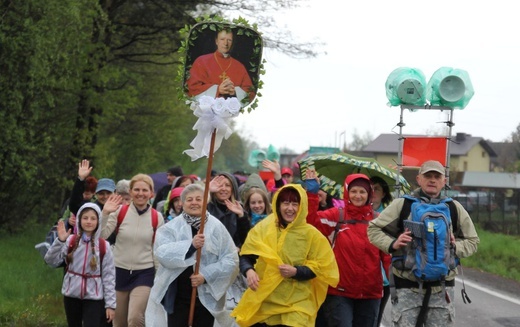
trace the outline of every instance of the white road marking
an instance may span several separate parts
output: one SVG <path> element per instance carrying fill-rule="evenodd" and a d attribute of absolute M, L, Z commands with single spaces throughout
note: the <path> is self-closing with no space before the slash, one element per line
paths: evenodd
<path fill-rule="evenodd" d="M 465 284 L 471 287 L 486 293 L 499 298 L 510 302 L 515 304 L 520 305 L 520 301 L 519 299 L 508 296 L 485 287 L 478 284 L 470 281 L 464 280 L 464 284 Z M 458 277 L 456 277 L 456 281 L 462 284 L 462 279 Z"/>

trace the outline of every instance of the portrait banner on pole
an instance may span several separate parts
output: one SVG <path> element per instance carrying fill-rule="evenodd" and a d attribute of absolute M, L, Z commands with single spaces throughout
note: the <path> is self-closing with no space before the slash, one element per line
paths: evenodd
<path fill-rule="evenodd" d="M 246 109 L 250 111 L 255 108 L 257 104 L 258 90 L 261 84 L 260 75 L 263 71 L 262 57 L 263 43 L 260 34 L 252 28 L 248 26 L 246 21 L 240 18 L 231 22 L 217 20 L 200 22 L 190 28 L 186 42 L 182 50 L 185 54 L 182 75 L 183 94 L 194 114 L 198 119 L 193 128 L 198 133 L 190 144 L 192 148 L 184 151 L 194 161 L 200 158 L 210 156 L 209 149 L 213 131 L 216 133 L 215 138 L 214 151 L 218 150 L 223 139 L 229 138 L 232 133 L 230 126 L 230 120 Z"/>
<path fill-rule="evenodd" d="M 211 21 L 203 21 L 190 28 L 186 40 L 178 51 L 186 55 L 181 57 L 184 67 L 180 73 L 182 81 L 182 96 L 194 114 L 198 118 L 193 127 L 197 134 L 190 144 L 191 148 L 184 151 L 194 161 L 205 156 L 208 160 L 202 208 L 201 222 L 198 233 L 204 233 L 204 223 L 206 216 L 214 152 L 219 149 L 223 140 L 231 137 L 232 131 L 230 124 L 231 119 L 244 112 L 247 107 L 248 112 L 257 107 L 258 90 L 261 86 L 259 74 L 263 74 L 262 51 L 263 42 L 259 33 L 249 26 L 243 18 L 235 19 L 232 23 L 213 17 Z M 197 296 L 197 288 L 192 286 L 192 292 L 187 326 L 192 327 L 195 313 L 195 304 Z M 196 261 L 193 275 L 199 275 L 201 248 L 197 248 Z M 228 313 L 226 318 L 231 319 Z"/>

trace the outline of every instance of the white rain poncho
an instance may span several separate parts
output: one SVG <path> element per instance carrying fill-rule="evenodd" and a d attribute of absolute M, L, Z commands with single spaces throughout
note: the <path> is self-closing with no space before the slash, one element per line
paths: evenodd
<path fill-rule="evenodd" d="M 225 309 L 226 291 L 238 274 L 238 256 L 236 247 L 226 228 L 214 217 L 208 213 L 204 228 L 205 242 L 202 248 L 199 272 L 205 277 L 206 282 L 197 288 L 198 295 L 201 302 L 212 314 L 221 326 L 232 326 L 234 319 L 229 316 L 229 311 Z M 146 311 L 146 326 L 152 326 L 156 327 L 167 326 L 167 313 L 161 302 L 170 284 L 189 266 L 195 266 L 196 260 L 196 252 L 188 258 L 184 258 L 192 243 L 193 236 L 191 227 L 181 215 L 157 230 L 154 251 L 155 257 L 160 263 L 149 298 Z"/>

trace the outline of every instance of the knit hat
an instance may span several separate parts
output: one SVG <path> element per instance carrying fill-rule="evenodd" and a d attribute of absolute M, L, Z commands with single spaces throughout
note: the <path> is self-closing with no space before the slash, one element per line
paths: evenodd
<path fill-rule="evenodd" d="M 345 180 L 345 184 L 344 185 L 347 192 L 344 192 L 344 198 L 347 199 L 349 198 L 348 194 L 348 190 L 349 190 L 354 186 L 358 186 L 362 187 L 367 191 L 368 195 L 368 199 L 367 201 L 369 202 L 372 196 L 372 189 L 371 185 L 370 180 L 365 174 L 361 174 L 357 173 L 359 174 L 352 174 L 347 176 Z"/>
<path fill-rule="evenodd" d="M 348 190 L 355 186 L 359 186 L 365 188 L 365 189 L 369 194 L 371 191 L 371 186 L 369 181 L 362 178 L 356 178 L 358 179 L 354 179 L 349 185 L 348 183 Z"/>
<path fill-rule="evenodd" d="M 179 197 L 180 197 L 182 192 L 184 189 L 184 187 L 177 187 L 173 189 L 172 189 L 170 193 L 169 201 L 172 201 L 174 198 Z"/>

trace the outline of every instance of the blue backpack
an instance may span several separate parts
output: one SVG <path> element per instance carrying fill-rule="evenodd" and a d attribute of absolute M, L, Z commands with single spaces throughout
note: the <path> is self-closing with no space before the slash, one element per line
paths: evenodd
<path fill-rule="evenodd" d="M 455 254 L 455 250 L 451 243 L 451 226 L 453 226 L 453 233 L 457 236 L 459 227 L 457 207 L 451 198 L 442 199 L 435 203 L 422 202 L 421 199 L 405 195 L 402 209 L 399 218 L 399 226 L 401 230 L 409 229 L 412 233 L 413 239 L 405 257 L 392 257 L 392 264 L 398 269 L 407 269 L 412 271 L 418 282 L 420 289 L 427 287 L 417 319 L 416 326 L 423 326 L 425 321 L 433 285 L 437 284 L 443 287 L 447 303 L 451 301 L 445 288 L 446 284 L 445 280 L 450 271 L 455 269 L 459 262 Z M 391 273 L 390 292 L 393 305 L 398 301 L 395 289 L 395 281 Z M 461 292 L 464 303 L 471 301 L 467 295 L 463 284 Z M 411 219 L 407 218 L 411 212 Z"/>
<path fill-rule="evenodd" d="M 405 201 L 411 201 L 411 220 L 403 220 L 403 228 L 407 228 L 412 231 L 413 241 L 406 256 L 404 267 L 411 270 L 419 282 L 444 281 L 450 270 L 456 269 L 457 261 L 452 244 L 450 240 L 452 220 L 451 208 L 454 204 L 451 198 L 446 198 L 441 200 L 437 203 L 426 203 L 417 198 L 409 196 L 405 196 Z"/>

